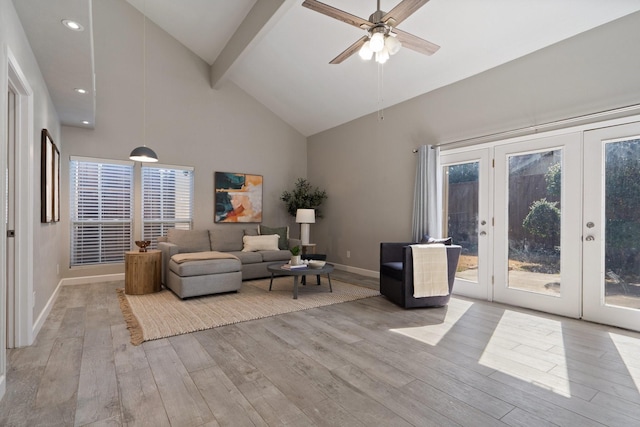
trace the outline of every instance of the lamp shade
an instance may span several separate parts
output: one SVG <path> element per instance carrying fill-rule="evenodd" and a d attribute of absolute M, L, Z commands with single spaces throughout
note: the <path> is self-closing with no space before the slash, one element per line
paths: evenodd
<path fill-rule="evenodd" d="M 298 209 L 296 213 L 296 223 L 308 224 L 315 223 L 315 210 L 313 209 Z"/>
<path fill-rule="evenodd" d="M 157 162 L 158 158 L 155 152 L 151 149 L 145 146 L 141 146 L 134 149 L 131 153 L 129 157 L 131 160 L 143 162 Z"/>

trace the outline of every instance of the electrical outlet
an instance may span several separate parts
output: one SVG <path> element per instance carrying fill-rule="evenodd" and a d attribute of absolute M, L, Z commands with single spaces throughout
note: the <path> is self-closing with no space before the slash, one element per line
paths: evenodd
<path fill-rule="evenodd" d="M 347 258 L 350 258 L 351 252 L 350 254 L 350 250 L 347 250 L 346 255 Z"/>

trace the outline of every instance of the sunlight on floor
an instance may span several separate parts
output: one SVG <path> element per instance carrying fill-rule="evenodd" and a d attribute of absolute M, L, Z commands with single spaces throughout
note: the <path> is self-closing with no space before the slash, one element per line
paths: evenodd
<path fill-rule="evenodd" d="M 443 337 L 445 337 L 452 327 L 462 318 L 469 308 L 473 306 L 472 302 L 456 299 L 452 299 L 446 308 L 435 310 L 447 310 L 441 322 L 436 323 L 423 326 L 395 329 L 390 329 L 390 331 L 409 337 L 421 342 L 431 345 L 437 345 Z"/>
<path fill-rule="evenodd" d="M 567 367 L 564 345 L 562 335 L 562 326 L 561 322 L 519 312 L 505 310 L 489 339 L 479 360 L 480 364 L 497 370 L 491 377 L 506 384 L 516 385 L 521 380 L 565 397 L 572 397 L 572 392 Z M 553 353 L 549 351 L 553 348 Z"/>
<path fill-rule="evenodd" d="M 616 347 L 619 359 L 624 363 L 629 374 L 635 385 L 636 389 L 640 392 L 640 361 L 638 357 L 638 353 L 637 340 L 631 340 L 622 335 L 613 333 L 609 333 L 609 337 Z"/>

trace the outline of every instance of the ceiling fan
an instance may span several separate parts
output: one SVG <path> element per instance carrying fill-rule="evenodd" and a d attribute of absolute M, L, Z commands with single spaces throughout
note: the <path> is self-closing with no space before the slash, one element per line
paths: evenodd
<path fill-rule="evenodd" d="M 375 53 L 377 63 L 384 63 L 392 55 L 396 53 L 402 45 L 417 52 L 430 56 L 438 50 L 440 46 L 411 34 L 398 29 L 395 27 L 430 0 L 403 0 L 389 12 L 380 11 L 380 0 L 377 0 L 377 10 L 366 20 L 315 0 L 305 0 L 301 5 L 310 9 L 359 28 L 366 30 L 367 34 L 354 43 L 332 60 L 329 64 L 339 64 L 356 52 L 364 59 L 371 59 Z"/>

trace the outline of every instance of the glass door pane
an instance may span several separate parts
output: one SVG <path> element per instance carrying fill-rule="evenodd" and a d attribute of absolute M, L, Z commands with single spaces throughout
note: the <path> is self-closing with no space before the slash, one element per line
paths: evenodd
<path fill-rule="evenodd" d="M 461 245 L 463 247 L 455 277 L 478 283 L 478 221 L 479 217 L 478 206 L 479 178 L 479 161 L 474 162 L 445 166 L 444 171 L 447 204 L 446 219 L 446 230 L 445 235 L 450 236 L 457 245 Z"/>
<path fill-rule="evenodd" d="M 640 309 L 640 248 L 638 244 L 640 240 L 640 139 L 605 142 L 604 149 L 605 177 L 604 175 L 605 207 L 605 276 L 603 281 L 605 300 L 605 304 L 609 305 L 634 309 Z"/>
<path fill-rule="evenodd" d="M 508 281 L 508 287 L 559 297 L 561 282 L 560 276 L 561 204 L 562 149 L 555 149 L 536 153 L 512 155 L 508 157 Z"/>

